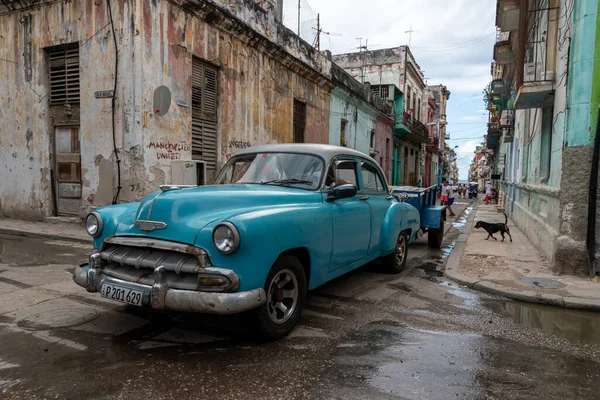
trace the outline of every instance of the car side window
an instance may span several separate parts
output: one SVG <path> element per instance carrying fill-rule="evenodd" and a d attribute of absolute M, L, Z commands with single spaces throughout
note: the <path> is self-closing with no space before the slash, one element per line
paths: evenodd
<path fill-rule="evenodd" d="M 375 167 L 368 163 L 362 161 L 361 166 L 361 174 L 363 186 L 363 191 L 366 192 L 385 193 L 385 186 L 382 180 Z"/>
<path fill-rule="evenodd" d="M 326 186 L 331 187 L 337 186 L 345 184 L 352 184 L 358 187 L 358 181 L 356 171 L 356 162 L 347 160 L 338 160 L 333 163 L 328 172 L 326 180 Z"/>

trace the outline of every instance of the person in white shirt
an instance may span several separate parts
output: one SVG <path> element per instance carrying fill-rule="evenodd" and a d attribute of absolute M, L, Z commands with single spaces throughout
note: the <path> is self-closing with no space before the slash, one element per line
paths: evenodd
<path fill-rule="evenodd" d="M 447 198 L 447 202 L 446 206 L 450 213 L 450 216 L 455 216 L 455 214 L 452 209 L 451 206 L 453 204 L 454 200 L 454 193 L 451 185 L 449 184 L 447 180 L 444 180 L 444 183 L 443 183 L 446 188 Z"/>
<path fill-rule="evenodd" d="M 440 201 L 441 199 L 440 205 L 445 205 L 447 201 L 448 198 L 447 193 L 447 187 L 446 183 L 448 183 L 444 180 L 441 187 L 441 192 Z"/>
<path fill-rule="evenodd" d="M 485 202 L 487 205 L 489 201 L 492 196 L 492 192 L 491 185 L 489 182 L 486 185 L 486 191 Z"/>

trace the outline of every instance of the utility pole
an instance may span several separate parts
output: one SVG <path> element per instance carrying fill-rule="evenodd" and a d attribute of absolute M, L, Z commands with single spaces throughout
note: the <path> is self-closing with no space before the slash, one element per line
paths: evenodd
<path fill-rule="evenodd" d="M 317 45 L 317 50 L 320 51 L 320 38 L 321 34 L 320 19 L 320 14 L 317 14 L 317 39 L 316 37 Z"/>
<path fill-rule="evenodd" d="M 301 0 L 298 0 L 298 32 L 298 36 L 300 36 L 300 26 L 301 16 L 300 18 L 301 10 Z"/>

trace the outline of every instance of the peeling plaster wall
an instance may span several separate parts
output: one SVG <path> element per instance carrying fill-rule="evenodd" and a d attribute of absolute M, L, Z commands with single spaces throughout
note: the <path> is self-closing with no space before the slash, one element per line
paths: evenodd
<path fill-rule="evenodd" d="M 336 87 L 331 92 L 329 144 L 340 146 L 341 120 L 343 119 L 347 121 L 345 134 L 346 142 L 346 147 L 355 149 L 369 155 L 370 135 L 372 130 L 376 128 L 376 112 L 365 107 L 360 100 L 354 98 L 346 91 Z"/>
<path fill-rule="evenodd" d="M 191 160 L 191 86 L 192 54 L 218 67 L 219 98 L 218 117 L 218 167 L 239 150 L 250 145 L 278 142 L 292 142 L 293 99 L 307 103 L 305 142 L 324 143 L 329 142 L 330 92 L 333 86 L 329 78 L 331 63 L 324 54 L 318 52 L 275 21 L 270 12 L 261 12 L 253 2 L 213 1 L 182 1 L 185 9 L 171 2 L 158 2 L 151 0 L 113 1 L 113 14 L 119 53 L 119 63 L 115 115 L 116 143 L 121 160 L 121 183 L 120 202 L 136 201 L 163 184 L 171 181 L 171 159 Z M 20 218 L 41 219 L 54 213 L 50 173 L 52 162 L 51 122 L 47 102 L 47 73 L 44 48 L 59 44 L 76 42 L 80 44 L 81 125 L 80 134 L 82 181 L 82 216 L 92 207 L 110 204 L 117 186 L 115 157 L 113 153 L 111 99 L 95 99 L 94 91 L 113 89 L 114 75 L 114 46 L 105 2 L 84 0 L 80 2 L 52 2 L 27 11 L 0 14 L 0 34 L 2 38 L 16 38 L 12 46 L 0 47 L 0 58 L 7 59 L 4 77 L 0 83 L 0 97 L 4 106 L 0 111 L 0 142 L 2 146 L 0 161 L 4 167 L 0 189 L 0 209 L 2 213 Z M 154 115 L 153 92 L 160 85 L 167 85 L 173 94 L 170 109 L 165 116 Z M 244 21 L 231 19 L 232 12 Z"/>
<path fill-rule="evenodd" d="M 50 172 L 54 167 L 51 161 L 53 155 L 52 128 L 48 106 L 47 67 L 44 48 L 59 44 L 80 42 L 81 122 L 80 129 L 83 206 L 99 184 L 99 167 L 96 163 L 97 156 L 107 159 L 111 158 L 110 99 L 94 99 L 94 91 L 112 89 L 112 78 L 111 67 L 114 63 L 112 43 L 108 28 L 105 4 L 86 0 L 80 2 L 57 2 L 22 12 L 0 14 L 0 38 L 14 38 L 10 46 L 0 46 L 0 57 L 10 62 L 2 61 L 4 73 L 0 85 L 0 98 L 3 105 L 0 115 L 0 140 L 1 144 L 0 163 L 3 167 L 2 179 L 3 183 L 0 188 L 1 209 L 3 213 L 16 218 L 40 219 L 53 214 L 53 203 Z M 114 13 L 118 16 L 124 14 L 115 7 Z M 120 129 L 121 121 L 118 121 L 116 129 Z M 126 10 L 129 4 L 121 3 Z"/>
<path fill-rule="evenodd" d="M 378 153 L 373 156 L 382 168 L 388 181 L 391 182 L 391 171 L 390 169 L 392 161 L 393 143 L 393 121 L 385 116 L 379 115 L 376 118 L 376 136 L 375 138 L 376 142 L 375 149 Z"/>

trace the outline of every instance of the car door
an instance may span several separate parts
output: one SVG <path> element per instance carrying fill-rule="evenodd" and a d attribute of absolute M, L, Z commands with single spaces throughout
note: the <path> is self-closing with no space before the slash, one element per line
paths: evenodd
<path fill-rule="evenodd" d="M 371 230 L 371 214 L 369 205 L 358 196 L 336 200 L 325 203 L 331 210 L 333 228 L 332 249 L 330 271 L 341 268 L 365 258 L 368 254 Z M 331 167 L 336 180 L 335 185 L 349 183 L 358 187 L 358 162 L 354 159 L 340 159 L 333 162 Z"/>
<path fill-rule="evenodd" d="M 361 188 L 359 194 L 359 198 L 365 199 L 364 201 L 370 206 L 371 220 L 371 239 L 368 254 L 372 254 L 380 250 L 380 240 L 382 224 L 393 198 L 387 191 L 387 187 L 382 177 L 379 169 L 373 163 L 366 161 L 360 161 L 360 168 Z"/>

